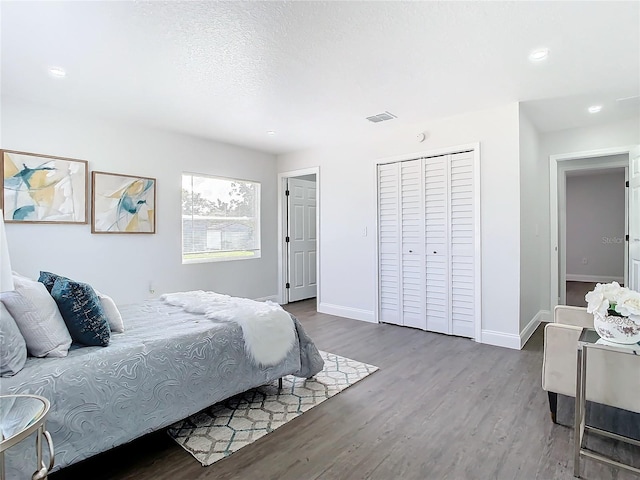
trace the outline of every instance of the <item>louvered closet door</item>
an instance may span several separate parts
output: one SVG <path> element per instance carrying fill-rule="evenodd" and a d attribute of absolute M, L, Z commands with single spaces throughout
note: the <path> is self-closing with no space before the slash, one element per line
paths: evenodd
<path fill-rule="evenodd" d="M 475 240 L 474 223 L 474 163 L 473 152 L 454 154 L 450 156 L 450 241 L 451 303 L 451 333 L 455 335 L 474 338 L 475 333 L 475 281 L 474 244 Z"/>
<path fill-rule="evenodd" d="M 426 251 L 426 280 L 424 288 L 426 297 L 426 330 L 443 333 L 450 333 L 449 318 L 449 288 L 448 255 L 448 184 L 448 156 L 440 156 L 424 159 L 425 222 L 424 227 L 424 235 Z"/>
<path fill-rule="evenodd" d="M 400 284 L 401 272 L 400 262 L 401 258 L 400 209 L 400 163 L 379 165 L 378 170 L 378 228 L 379 254 L 379 320 L 382 322 L 402 325 Z"/>
<path fill-rule="evenodd" d="M 476 234 L 475 227 L 475 158 L 473 152 L 469 152 L 380 165 L 378 170 L 379 208 L 379 273 L 380 321 L 413 327 L 431 331 L 474 338 L 476 322 L 480 322 L 479 312 L 475 312 L 475 279 L 476 268 L 475 247 Z"/>
<path fill-rule="evenodd" d="M 424 273 L 424 233 L 423 182 L 422 160 L 413 160 L 400 163 L 401 191 L 400 199 L 401 203 L 401 231 L 402 241 L 401 278 L 402 282 L 401 301 L 403 325 L 417 328 L 426 329 L 425 312 Z"/>

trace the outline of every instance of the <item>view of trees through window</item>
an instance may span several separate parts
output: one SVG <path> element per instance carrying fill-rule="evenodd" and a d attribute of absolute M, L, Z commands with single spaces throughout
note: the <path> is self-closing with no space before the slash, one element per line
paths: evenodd
<path fill-rule="evenodd" d="M 182 174 L 182 213 L 183 263 L 260 257 L 260 212 L 259 208 L 260 198 L 260 184 L 256 182 L 191 174 Z"/>

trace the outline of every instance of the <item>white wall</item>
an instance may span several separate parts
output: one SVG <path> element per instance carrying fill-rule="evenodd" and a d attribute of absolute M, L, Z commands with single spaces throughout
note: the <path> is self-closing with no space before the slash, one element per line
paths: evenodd
<path fill-rule="evenodd" d="M 570 129 L 541 134 L 541 153 L 551 152 L 548 155 L 569 153 L 636 144 L 640 141 L 640 118 L 630 118 L 626 120 L 599 126 Z"/>
<path fill-rule="evenodd" d="M 550 279 L 551 256 L 550 241 L 549 180 L 549 156 L 563 154 L 640 144 L 640 118 L 631 118 L 624 121 L 616 122 L 601 126 L 570 129 L 554 132 L 545 133 L 540 135 L 540 157 L 546 169 L 539 185 L 540 193 L 540 208 L 544 216 L 541 226 L 540 236 L 541 240 L 541 280 L 543 284 L 543 304 L 550 307 L 551 303 L 550 293 L 548 287 Z"/>
<path fill-rule="evenodd" d="M 524 342 L 532 334 L 541 318 L 546 318 L 546 306 L 542 303 L 543 294 L 542 290 L 540 257 L 541 253 L 540 231 L 544 215 L 539 207 L 541 193 L 538 187 L 545 175 L 546 164 L 540 161 L 539 150 L 539 134 L 521 108 L 519 118 L 520 179 L 520 330 Z"/>
<path fill-rule="evenodd" d="M 381 158 L 477 142 L 481 143 L 482 298 L 483 342 L 519 347 L 520 243 L 520 197 L 518 127 L 518 103 L 513 103 L 497 108 L 416 124 L 402 124 L 400 119 L 384 124 L 372 124 L 370 137 L 355 139 L 348 144 L 278 156 L 278 170 L 282 172 L 317 166 L 320 170 L 321 286 L 320 310 L 355 318 L 374 320 L 376 307 L 376 176 L 375 161 Z M 427 131 L 427 140 L 423 143 L 416 143 L 416 134 Z M 365 227 L 369 235 L 364 236 Z"/>
<path fill-rule="evenodd" d="M 178 134 L 96 118 L 88 118 L 3 97 L 1 108 L 0 144 L 2 148 L 88 160 L 90 169 L 119 173 L 153 177 L 157 178 L 157 233 L 153 235 L 91 235 L 89 225 L 46 225 L 6 224 L 12 266 L 17 272 L 37 278 L 39 270 L 49 270 L 93 285 L 120 303 L 128 303 L 149 297 L 149 281 L 153 282 L 157 295 L 165 292 L 201 289 L 254 298 L 276 295 L 277 291 L 277 234 L 276 159 L 273 155 Z M 183 171 L 232 177 L 262 182 L 262 258 L 236 261 L 181 265 L 181 175 Z"/>
<path fill-rule="evenodd" d="M 614 173 L 566 176 L 566 272 L 568 280 L 609 282 L 614 280 L 622 282 L 624 276 L 625 220 L 625 173 L 623 168 Z M 582 259 L 587 259 L 587 263 L 583 264 Z"/>

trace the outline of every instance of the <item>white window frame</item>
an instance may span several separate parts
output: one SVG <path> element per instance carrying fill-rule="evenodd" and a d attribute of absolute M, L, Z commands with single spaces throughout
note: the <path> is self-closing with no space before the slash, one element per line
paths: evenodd
<path fill-rule="evenodd" d="M 226 181 L 231 183 L 236 182 L 250 183 L 256 185 L 258 190 L 255 202 L 255 209 L 253 217 L 246 217 L 255 219 L 255 226 L 256 248 L 252 249 L 230 250 L 210 253 L 229 254 L 217 256 L 185 259 L 184 242 L 184 233 L 185 235 L 184 220 L 185 216 L 182 211 L 182 192 L 181 195 L 181 207 L 180 211 L 181 227 L 181 252 L 182 264 L 193 264 L 230 261 L 247 260 L 261 258 L 261 195 L 262 187 L 261 182 L 253 180 L 235 178 L 191 172 L 182 172 L 181 179 L 181 193 L 183 183 L 185 176 Z M 238 256 L 233 254 L 242 251 L 253 252 L 253 255 Z M 193 195 L 193 188 L 191 192 Z"/>

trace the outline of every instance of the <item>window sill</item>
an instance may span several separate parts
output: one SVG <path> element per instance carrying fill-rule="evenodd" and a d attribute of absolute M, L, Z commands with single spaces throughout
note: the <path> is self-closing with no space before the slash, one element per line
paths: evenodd
<path fill-rule="evenodd" d="M 261 258 L 261 253 L 256 253 L 255 255 L 249 256 L 236 256 L 214 257 L 208 257 L 188 259 L 182 259 L 182 265 L 194 264 L 207 263 L 212 263 L 232 261 L 237 261 L 257 259 Z"/>

